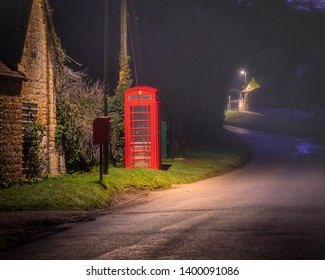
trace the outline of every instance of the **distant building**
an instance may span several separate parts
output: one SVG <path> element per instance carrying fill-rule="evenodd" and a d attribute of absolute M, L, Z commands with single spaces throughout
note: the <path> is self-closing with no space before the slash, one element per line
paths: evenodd
<path fill-rule="evenodd" d="M 0 179 L 20 179 L 24 177 L 24 171 L 22 151 L 24 126 L 33 120 L 46 126 L 46 132 L 42 144 L 45 153 L 46 165 L 44 169 L 44 174 L 55 175 L 59 173 L 59 158 L 55 143 L 56 115 L 55 88 L 55 63 L 50 36 L 52 30 L 48 0 L 2 0 L 0 15 L 0 36 L 1 40 L 0 53 L 0 165 Z"/>

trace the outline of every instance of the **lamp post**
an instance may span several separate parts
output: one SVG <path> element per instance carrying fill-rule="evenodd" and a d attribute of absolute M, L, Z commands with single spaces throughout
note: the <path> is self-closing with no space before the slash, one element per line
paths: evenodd
<path fill-rule="evenodd" d="M 244 75 L 244 90 L 246 88 L 247 80 L 247 75 L 246 71 L 242 70 L 241 69 L 240 73 L 243 77 Z M 242 93 L 240 93 L 240 99 L 242 99 Z"/>
<path fill-rule="evenodd" d="M 245 102 L 246 100 L 245 101 L 246 96 L 245 92 L 240 92 L 239 108 L 239 112 L 240 111 L 247 109 L 245 108 L 246 106 Z M 242 70 L 241 69 L 240 73 L 243 77 L 244 75 L 244 90 L 246 89 L 247 79 L 247 75 L 246 71 Z"/>
<path fill-rule="evenodd" d="M 246 87 L 247 81 L 247 73 L 243 70 L 241 70 L 240 74 L 243 75 L 244 75 L 244 87 Z"/>

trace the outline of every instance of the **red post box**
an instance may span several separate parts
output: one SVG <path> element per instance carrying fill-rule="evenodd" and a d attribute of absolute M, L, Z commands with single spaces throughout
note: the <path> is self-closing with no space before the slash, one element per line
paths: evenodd
<path fill-rule="evenodd" d="M 160 130 L 160 103 L 158 90 L 154 88 L 145 86 L 137 86 L 129 89 L 125 91 L 125 102 L 124 100 L 125 111 L 125 168 L 133 168 L 142 167 L 156 169 L 160 169 L 161 165 Z"/>
<path fill-rule="evenodd" d="M 97 117 L 93 122 L 93 143 L 94 145 L 105 144 L 109 144 L 110 140 L 110 117 L 106 116 L 100 116 L 102 117 Z"/>

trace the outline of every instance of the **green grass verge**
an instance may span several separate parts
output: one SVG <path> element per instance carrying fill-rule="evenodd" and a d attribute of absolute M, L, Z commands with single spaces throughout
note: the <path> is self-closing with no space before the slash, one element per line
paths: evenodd
<path fill-rule="evenodd" d="M 104 206 L 110 194 L 98 182 L 97 173 L 85 173 L 81 174 L 66 175 L 54 178 L 49 178 L 39 182 L 13 186 L 9 188 L 0 190 L 0 210 L 43 210 L 48 209 L 67 210 L 65 209 L 74 210 L 100 208 Z"/>
<path fill-rule="evenodd" d="M 185 152 L 174 159 L 166 160 L 163 165 L 169 166 L 168 170 L 134 169 L 127 169 L 110 167 L 109 176 L 104 176 L 102 184 L 99 183 L 99 176 L 98 172 L 68 175 L 61 176 L 56 178 L 49 178 L 36 183 L 18 185 L 5 189 L 0 189 L 0 210 L 86 210 L 105 207 L 112 197 L 123 192 L 132 192 L 142 190 L 153 190 L 163 188 L 167 188 L 174 184 L 188 183 L 207 178 L 240 166 L 244 163 L 247 158 L 248 153 L 244 152 L 249 150 L 241 141 L 236 138 L 226 135 L 224 141 L 225 145 L 217 151 L 213 152 L 203 151 L 191 151 Z"/>

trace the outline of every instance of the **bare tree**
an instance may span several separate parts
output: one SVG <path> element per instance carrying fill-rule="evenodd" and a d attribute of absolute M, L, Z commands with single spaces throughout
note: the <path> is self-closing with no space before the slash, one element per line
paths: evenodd
<path fill-rule="evenodd" d="M 63 105 L 63 107 L 59 110 L 67 110 L 64 112 L 60 112 L 68 116 L 71 121 L 73 132 L 78 135 L 74 135 L 77 142 L 78 154 L 80 160 L 96 163 L 99 161 L 99 151 L 98 147 L 94 147 L 92 141 L 92 124 L 94 119 L 98 116 L 103 114 L 102 98 L 104 90 L 102 82 L 98 81 L 93 81 L 85 72 L 76 72 L 66 66 L 64 69 L 64 80 L 62 92 L 58 97 Z M 66 129 L 61 122 L 62 129 Z"/>

